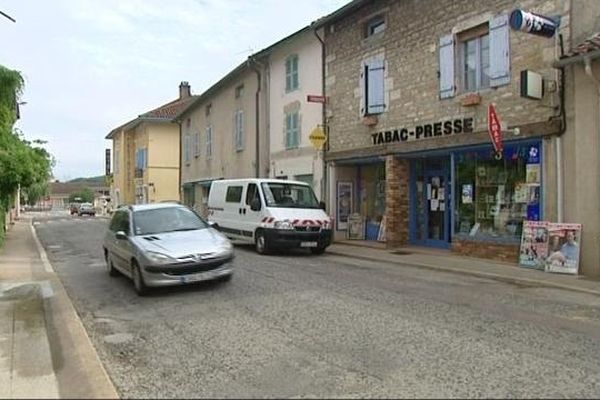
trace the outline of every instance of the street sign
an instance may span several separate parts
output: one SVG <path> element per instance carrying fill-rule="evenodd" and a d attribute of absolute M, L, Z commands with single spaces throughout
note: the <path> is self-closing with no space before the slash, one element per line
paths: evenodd
<path fill-rule="evenodd" d="M 493 104 L 489 104 L 488 109 L 488 132 L 489 134 L 496 153 L 501 155 L 503 149 L 501 128 L 501 124 Z"/>
<path fill-rule="evenodd" d="M 307 101 L 309 102 L 322 103 L 326 103 L 327 99 L 326 100 L 326 96 L 320 95 L 307 95 Z"/>
<path fill-rule="evenodd" d="M 321 150 L 323 146 L 327 139 L 324 131 L 322 127 L 318 126 L 312 130 L 309 136 L 309 139 L 315 148 L 317 150 Z"/>

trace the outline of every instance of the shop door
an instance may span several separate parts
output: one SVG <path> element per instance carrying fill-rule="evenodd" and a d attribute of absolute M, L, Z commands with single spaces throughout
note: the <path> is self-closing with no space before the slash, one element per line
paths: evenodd
<path fill-rule="evenodd" d="M 449 198 L 448 187 L 449 189 L 448 180 L 445 171 L 435 170 L 425 172 L 426 202 L 426 213 L 425 218 L 427 230 L 426 244 L 438 247 L 448 247 L 449 238 L 448 209 Z"/>
<path fill-rule="evenodd" d="M 413 194 L 412 198 L 414 202 L 412 207 L 413 221 L 411 225 L 411 241 L 416 244 L 442 248 L 448 248 L 450 240 L 450 201 L 449 166 L 445 159 L 437 159 L 414 162 L 415 173 L 411 187 Z"/>

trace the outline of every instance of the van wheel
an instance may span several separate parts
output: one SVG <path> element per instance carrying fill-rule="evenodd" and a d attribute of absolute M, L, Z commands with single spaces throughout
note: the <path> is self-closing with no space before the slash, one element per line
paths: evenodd
<path fill-rule="evenodd" d="M 324 253 L 326 249 L 325 247 L 318 247 L 314 248 L 311 248 L 310 250 L 312 254 L 316 255 L 320 255 L 324 254 Z"/>
<path fill-rule="evenodd" d="M 136 261 L 132 261 L 132 276 L 135 290 L 139 296 L 144 296 L 148 293 L 148 289 L 143 280 L 143 276 L 141 275 L 141 271 L 139 266 Z"/>
<path fill-rule="evenodd" d="M 256 234 L 255 242 L 255 246 L 257 253 L 262 254 L 260 255 L 268 254 L 269 249 L 268 248 L 268 244 L 263 232 L 259 230 Z"/>

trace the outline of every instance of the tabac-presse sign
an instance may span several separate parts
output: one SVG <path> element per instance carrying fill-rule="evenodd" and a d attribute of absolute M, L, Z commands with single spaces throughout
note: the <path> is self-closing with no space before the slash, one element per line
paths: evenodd
<path fill-rule="evenodd" d="M 488 131 L 496 154 L 501 154 L 503 149 L 501 128 L 501 124 L 497 114 L 495 108 L 492 104 L 489 104 L 488 109 Z"/>

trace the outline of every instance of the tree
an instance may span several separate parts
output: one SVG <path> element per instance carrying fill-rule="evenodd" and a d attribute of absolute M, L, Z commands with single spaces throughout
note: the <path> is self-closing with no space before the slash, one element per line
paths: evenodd
<path fill-rule="evenodd" d="M 69 202 L 71 203 L 76 202 L 80 202 L 84 203 L 85 202 L 89 203 L 93 202 L 94 197 L 94 193 L 91 189 L 86 187 L 77 192 L 72 193 L 69 197 Z"/>
<path fill-rule="evenodd" d="M 31 189 L 33 194 L 40 192 L 45 193 L 45 186 L 50 176 L 54 161 L 51 155 L 41 146 L 45 143 L 41 141 L 30 142 L 24 139 L 20 131 L 14 129 L 14 124 L 17 118 L 17 106 L 23 87 L 24 82 L 20 73 L 6 68 L 0 65 L 0 223 L 4 227 L 4 219 L 6 211 L 12 206 L 11 201 L 19 185 L 25 191 Z M 0 242 L 2 239 L 3 230 L 0 230 Z"/>

